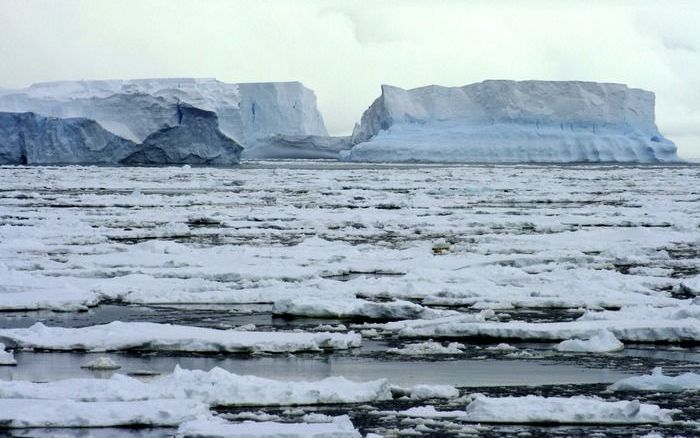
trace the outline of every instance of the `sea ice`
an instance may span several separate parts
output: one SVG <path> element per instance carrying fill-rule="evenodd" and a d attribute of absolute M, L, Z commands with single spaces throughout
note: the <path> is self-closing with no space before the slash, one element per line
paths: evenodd
<path fill-rule="evenodd" d="M 151 400 L 131 402 L 79 402 L 71 400 L 11 399 L 0 398 L 0 424 L 6 428 L 20 428 L 109 427 L 142 426 L 177 426 L 186 421 L 209 418 L 211 415 L 206 405 L 190 400 Z"/>
<path fill-rule="evenodd" d="M 636 342 L 663 342 L 700 341 L 700 319 L 692 316 L 686 316 L 673 319 L 669 318 L 641 319 L 632 318 L 623 311 L 613 319 L 584 319 L 568 322 L 535 323 L 519 321 L 497 322 L 456 322 L 433 320 L 432 324 L 409 325 L 398 330 L 399 336 L 410 338 L 421 337 L 425 338 L 444 337 L 458 338 L 465 337 L 479 337 L 544 341 L 565 340 L 573 338 L 589 339 L 597 335 L 602 329 L 611 332 L 618 340 Z M 679 315 L 684 316 L 683 310 L 674 309 Z M 616 312 L 610 312 L 611 316 Z M 413 323 L 417 321 L 407 321 Z"/>
<path fill-rule="evenodd" d="M 388 400 L 392 398 L 391 386 L 383 379 L 366 382 L 354 382 L 341 377 L 331 377 L 318 381 L 280 381 L 251 376 L 236 375 L 220 368 L 214 368 L 209 371 L 181 369 L 178 365 L 173 373 L 144 382 L 118 373 L 107 379 L 69 379 L 43 383 L 20 381 L 0 381 L 0 399 L 66 399 L 89 402 L 124 401 L 135 401 L 157 399 L 181 399 L 196 400 L 208 405 L 225 406 L 265 406 L 355 403 Z M 436 397 L 456 391 L 453 387 L 422 387 L 407 389 L 408 393 L 427 394 L 431 393 Z"/>
<path fill-rule="evenodd" d="M 405 345 L 400 348 L 391 348 L 387 349 L 387 353 L 391 354 L 408 355 L 440 355 L 447 354 L 445 355 L 462 354 L 465 347 L 464 344 L 456 342 L 451 342 L 445 346 L 439 342 L 429 341 L 424 342 L 414 343 Z"/>
<path fill-rule="evenodd" d="M 647 391 L 670 392 L 681 392 L 687 390 L 700 390 L 700 374 L 692 373 L 684 373 L 673 377 L 664 375 L 661 366 L 653 369 L 650 375 L 635 376 L 623 379 L 610 386 L 609 389 L 615 391 Z"/>
<path fill-rule="evenodd" d="M 334 417 L 330 422 L 320 423 L 290 423 L 268 422 L 254 422 L 232 423 L 217 419 L 188 421 L 179 426 L 177 437 L 207 438 L 313 438 L 361 438 L 362 436 L 355 428 L 347 415 L 342 416 Z"/>
<path fill-rule="evenodd" d="M 624 349 L 624 344 L 617 339 L 614 334 L 607 330 L 602 330 L 586 340 L 578 339 L 569 339 L 561 342 L 555 346 L 556 350 L 564 352 L 591 352 L 596 353 L 620 351 Z"/>
<path fill-rule="evenodd" d="M 546 423 L 569 424 L 653 424 L 670 422 L 676 410 L 661 409 L 657 405 L 641 403 L 637 400 L 608 402 L 594 397 L 543 397 L 537 396 L 507 397 L 497 398 L 476 394 L 471 402 L 467 406 L 465 419 L 472 422 L 493 423 Z"/>
<path fill-rule="evenodd" d="M 286 299 L 274 302 L 273 314 L 297 316 L 333 318 L 360 318 L 394 320 L 419 318 L 427 319 L 456 314 L 458 312 L 431 309 L 408 301 L 398 300 L 387 302 L 375 302 L 362 299 L 352 299 L 340 300 L 306 299 L 297 297 L 293 299 Z"/>
<path fill-rule="evenodd" d="M 260 332 L 210 329 L 206 328 L 142 322 L 124 322 L 116 321 L 112 323 L 78 328 L 48 327 L 41 323 L 36 323 L 27 329 L 0 329 L 0 339 L 7 344 L 21 348 L 31 348 L 51 350 L 75 350 L 108 351 L 134 349 L 153 351 L 221 352 L 276 352 L 317 351 L 327 349 L 346 349 L 360 346 L 361 336 L 355 333 L 307 333 L 285 332 Z"/>

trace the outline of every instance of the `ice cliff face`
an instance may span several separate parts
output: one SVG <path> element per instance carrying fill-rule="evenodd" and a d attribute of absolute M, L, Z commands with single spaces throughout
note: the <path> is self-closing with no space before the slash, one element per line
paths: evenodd
<path fill-rule="evenodd" d="M 218 122 L 218 128 L 226 136 L 240 145 L 254 148 L 260 140 L 276 135 L 309 136 L 326 136 L 327 132 L 321 116 L 316 107 L 315 94 L 298 82 L 231 84 L 211 79 L 184 79 L 158 79 L 95 81 L 73 81 L 42 83 L 18 90 L 0 89 L 0 111 L 15 112 L 31 112 L 47 117 L 70 118 L 78 117 L 94 120 L 107 131 L 135 143 L 142 143 L 150 136 L 166 128 L 180 127 L 179 106 L 185 105 L 214 113 Z M 185 130 L 178 129 L 169 133 L 170 137 Z M 177 152 L 167 156 L 180 156 Z"/>
<path fill-rule="evenodd" d="M 239 163 L 242 147 L 219 130 L 216 113 L 196 108 L 183 104 L 178 107 L 179 122 L 177 126 L 163 128 L 147 137 L 136 152 L 122 160 L 122 164 L 135 165 L 182 164 L 213 165 L 230 165 Z"/>
<path fill-rule="evenodd" d="M 112 164 L 117 163 L 135 151 L 137 145 L 106 130 L 93 120 L 81 118 L 71 118 L 63 119 L 41 116 L 31 113 L 0 113 L 0 164 Z"/>
<path fill-rule="evenodd" d="M 353 149 L 343 157 L 358 161 L 512 162 L 653 162 L 678 161 L 675 145 L 660 134 L 655 124 L 653 93 L 619 84 L 584 82 L 512 81 L 484 81 L 462 87 L 429 86 L 408 90 L 384 85 L 382 94 L 364 113 L 352 136 Z"/>

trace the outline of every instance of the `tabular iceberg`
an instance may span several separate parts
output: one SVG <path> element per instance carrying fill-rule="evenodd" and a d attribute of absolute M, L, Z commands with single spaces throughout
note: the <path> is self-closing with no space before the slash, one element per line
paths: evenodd
<path fill-rule="evenodd" d="M 678 161 L 675 145 L 660 134 L 655 124 L 654 93 L 619 84 L 569 81 L 519 81 L 491 80 L 460 87 L 429 86 L 408 90 L 386 85 L 382 86 L 382 93 L 364 113 L 352 136 L 353 149 L 342 154 L 345 159 L 356 161 L 500 162 L 659 162 Z"/>
<path fill-rule="evenodd" d="M 311 136 L 313 143 L 322 145 L 328 134 L 317 107 L 314 93 L 298 82 L 230 84 L 211 79 L 182 78 L 178 79 L 156 79 L 52 82 L 35 84 L 20 90 L 0 89 L 0 111 L 12 113 L 32 113 L 41 116 L 63 120 L 78 118 L 95 122 L 96 126 L 120 139 L 130 142 L 132 150 L 122 155 L 94 157 L 79 153 L 69 159 L 61 155 L 61 161 L 56 160 L 52 151 L 56 144 L 71 145 L 76 140 L 57 135 L 57 141 L 46 143 L 41 159 L 25 161 L 29 164 L 116 164 L 139 149 L 139 153 L 129 158 L 129 164 L 166 164 L 170 163 L 233 164 L 238 162 L 240 152 L 232 153 L 231 149 L 237 149 L 229 142 L 223 147 L 224 137 L 238 145 L 253 150 L 260 144 L 255 157 L 266 158 L 266 152 L 279 136 Z M 198 121 L 196 130 L 191 124 L 183 126 L 183 107 L 201 110 L 196 117 L 184 118 L 190 121 Z M 20 155 L 5 153 L 4 148 L 0 152 L 0 163 L 21 164 Z M 98 149 L 102 142 L 101 137 L 94 140 L 87 136 L 87 149 Z M 183 149 L 187 142 L 196 142 L 191 155 Z M 213 140 L 215 144 L 206 153 L 201 146 Z M 174 151 L 163 147 L 163 141 L 170 145 L 177 143 Z M 220 154 L 222 148 L 229 150 L 226 154 Z M 216 117 L 204 116 L 208 112 Z M 321 153 L 328 154 L 321 146 Z M 12 147 L 18 149 L 16 141 Z"/>

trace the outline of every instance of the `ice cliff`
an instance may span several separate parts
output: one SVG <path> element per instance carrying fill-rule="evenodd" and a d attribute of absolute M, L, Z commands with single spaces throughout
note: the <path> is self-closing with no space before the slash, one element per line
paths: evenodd
<path fill-rule="evenodd" d="M 611 83 L 490 80 L 461 87 L 428 86 L 409 90 L 383 85 L 381 94 L 364 113 L 352 136 L 352 150 L 344 153 L 344 158 L 355 161 L 502 162 L 657 162 L 678 161 L 675 145 L 660 134 L 655 124 L 655 95 L 651 92 Z"/>
<path fill-rule="evenodd" d="M 323 121 L 317 109 L 315 94 L 298 82 L 230 84 L 211 79 L 157 79 L 53 82 L 35 84 L 22 90 L 0 89 L 0 111 L 18 113 L 32 112 L 40 116 L 64 119 L 77 118 L 93 120 L 108 132 L 136 144 L 144 143 L 138 156 L 152 164 L 159 157 L 172 159 L 188 156 L 181 150 L 157 155 L 152 148 L 147 150 L 146 146 L 154 146 L 152 136 L 158 134 L 161 142 L 166 128 L 178 128 L 166 132 L 171 145 L 177 135 L 187 132 L 191 141 L 197 130 L 180 129 L 182 119 L 181 108 L 186 106 L 212 113 L 217 117 L 206 117 L 212 125 L 202 130 L 203 124 L 199 123 L 198 131 L 212 134 L 216 128 L 229 139 L 242 146 L 253 150 L 260 144 L 257 155 L 265 158 L 265 148 L 275 144 L 273 140 L 279 136 L 328 136 Z M 198 152 L 193 153 L 191 160 L 220 165 L 221 157 L 214 160 L 200 156 L 201 145 Z M 78 155 L 72 162 L 116 164 L 110 157 L 96 161 L 82 161 Z M 50 153 L 41 163 L 53 163 Z M 197 140 L 201 142 L 210 137 L 203 137 Z"/>

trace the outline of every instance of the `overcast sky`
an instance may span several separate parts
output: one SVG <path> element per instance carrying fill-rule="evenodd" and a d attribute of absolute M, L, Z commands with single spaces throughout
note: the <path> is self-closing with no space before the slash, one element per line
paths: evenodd
<path fill-rule="evenodd" d="M 700 1 L 675 2 L 571 1 L 320 1 L 40 0 L 0 0 L 0 87 L 23 87 L 37 81 L 158 77 L 213 77 L 229 82 L 298 80 L 315 90 L 328 130 L 333 134 L 348 134 L 364 109 L 377 97 L 382 82 L 407 88 L 430 84 L 463 85 L 488 79 L 588 80 L 624 83 L 657 92 L 657 123 L 664 134 L 676 142 L 683 157 L 700 157 Z"/>

